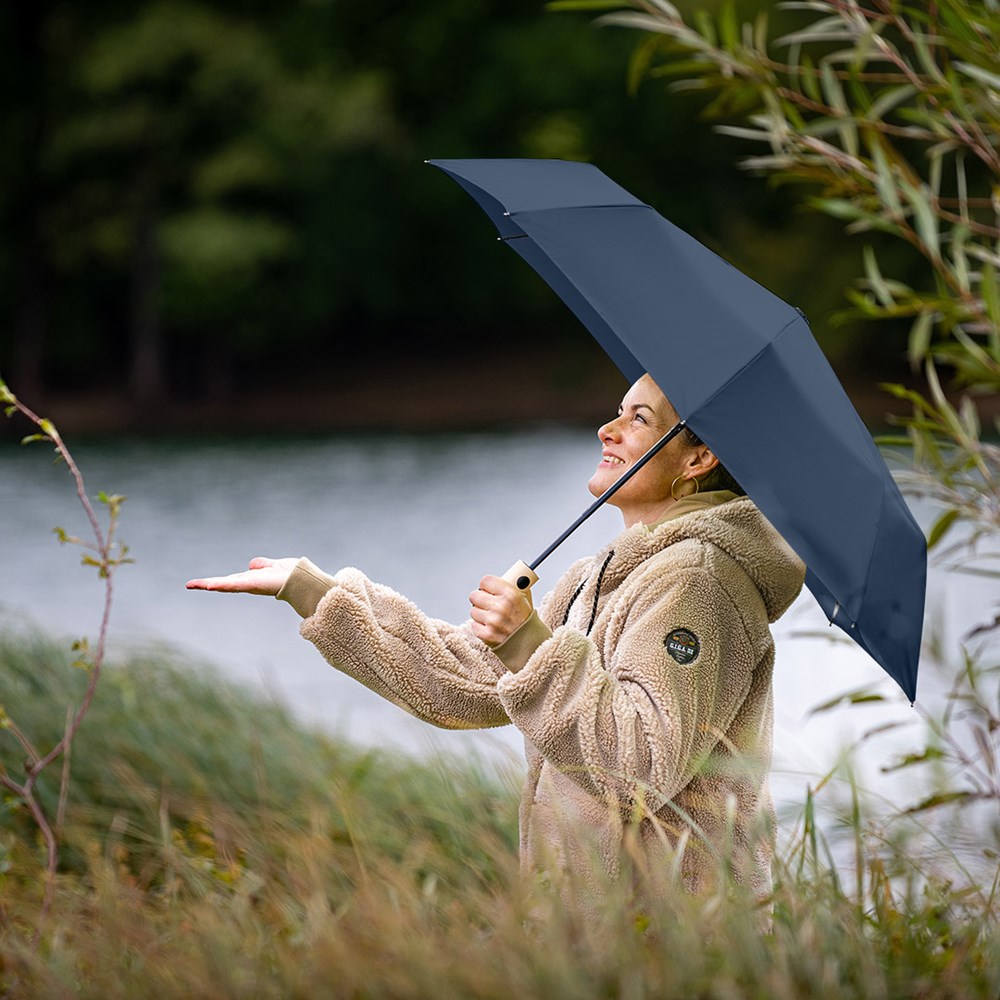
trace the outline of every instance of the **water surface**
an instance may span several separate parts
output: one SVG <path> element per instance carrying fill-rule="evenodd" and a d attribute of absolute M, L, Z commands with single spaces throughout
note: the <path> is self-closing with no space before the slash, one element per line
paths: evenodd
<path fill-rule="evenodd" d="M 600 455 L 592 432 L 552 428 L 532 432 L 420 436 L 362 435 L 327 438 L 152 442 L 130 441 L 80 445 L 74 449 L 92 495 L 101 489 L 127 495 L 120 532 L 137 560 L 116 577 L 111 652 L 137 644 L 168 643 L 189 658 L 193 670 L 209 662 L 238 683 L 259 689 L 287 703 L 300 718 L 363 744 L 394 747 L 413 754 L 439 750 L 521 765 L 521 739 L 513 727 L 485 732 L 442 732 L 419 722 L 328 666 L 297 633 L 298 618 L 288 606 L 269 598 L 187 592 L 187 578 L 237 571 L 254 555 L 307 556 L 331 573 L 348 564 L 405 594 L 432 616 L 458 622 L 467 618 L 467 596 L 485 572 L 501 573 L 517 558 L 531 559 L 591 501 L 585 485 Z M 777 643 L 774 787 L 778 799 L 799 803 L 806 784 L 815 784 L 843 747 L 868 728 L 914 715 L 878 667 L 827 623 L 811 595 L 806 590 L 774 629 Z M 81 535 L 86 527 L 65 467 L 51 462 L 45 445 L 0 445 L 0 610 L 15 618 L 28 617 L 50 632 L 70 636 L 95 635 L 103 593 L 93 570 L 79 566 L 78 553 L 55 542 L 53 525 Z M 928 604 L 953 637 L 984 619 L 996 595 L 973 578 L 933 573 Z M 576 558 L 592 553 L 622 530 L 617 510 L 601 510 L 543 565 L 539 594 Z M 886 704 L 809 716 L 811 707 L 868 683 L 893 700 Z M 921 678 L 921 700 L 939 698 L 940 688 L 926 675 Z M 873 777 L 884 757 L 872 762 Z"/>

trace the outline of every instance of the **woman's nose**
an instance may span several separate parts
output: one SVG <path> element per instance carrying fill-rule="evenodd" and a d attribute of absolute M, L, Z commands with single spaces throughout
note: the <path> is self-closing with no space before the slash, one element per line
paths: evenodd
<path fill-rule="evenodd" d="M 618 422 L 617 418 L 608 422 L 600 427 L 597 433 L 600 441 L 611 440 L 618 436 L 619 432 Z"/>

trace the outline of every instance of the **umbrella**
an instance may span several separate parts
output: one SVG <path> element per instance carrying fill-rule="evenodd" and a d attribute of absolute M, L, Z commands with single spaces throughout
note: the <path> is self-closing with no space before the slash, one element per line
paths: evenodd
<path fill-rule="evenodd" d="M 500 239 L 517 251 L 571 308 L 630 382 L 649 372 L 683 420 L 671 433 L 686 425 L 706 442 L 807 566 L 806 583 L 831 623 L 840 627 L 894 678 L 912 702 L 915 696 L 926 580 L 926 543 L 875 445 L 812 336 L 804 314 L 762 287 L 588 164 L 554 159 L 428 160 L 463 186 L 496 225 Z M 577 525 L 573 525 L 531 565 L 532 570 Z"/>

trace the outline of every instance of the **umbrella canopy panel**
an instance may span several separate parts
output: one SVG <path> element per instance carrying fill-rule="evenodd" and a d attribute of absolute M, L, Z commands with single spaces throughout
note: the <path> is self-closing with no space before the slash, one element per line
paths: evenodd
<path fill-rule="evenodd" d="M 576 303 L 579 290 L 567 302 L 613 359 L 620 343 L 637 363 L 623 374 L 630 378 L 649 369 L 649 359 L 655 358 L 664 381 L 657 379 L 681 417 L 690 416 L 728 380 L 760 353 L 780 330 L 800 317 L 799 313 L 646 206 L 623 208 L 581 208 L 512 213 L 511 218 L 530 239 L 511 239 L 510 245 L 536 267 L 557 292 L 565 285 L 585 290 L 587 305 L 600 321 L 588 324 Z"/>
<path fill-rule="evenodd" d="M 881 455 L 813 338 L 802 317 L 781 331 L 768 347 L 692 415 L 688 425 L 716 450 L 721 461 L 748 492 L 809 568 L 806 582 L 828 617 L 889 671 L 912 700 L 915 694 L 926 578 L 926 546 L 923 536 L 887 470 Z M 751 427 L 750 434 L 733 434 L 734 427 Z"/>

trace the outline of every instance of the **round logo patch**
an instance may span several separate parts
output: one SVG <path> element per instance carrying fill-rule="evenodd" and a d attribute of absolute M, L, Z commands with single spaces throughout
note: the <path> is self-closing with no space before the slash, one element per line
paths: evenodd
<path fill-rule="evenodd" d="M 665 647 L 673 659 L 684 666 L 694 661 L 700 653 L 700 643 L 696 635 L 688 629 L 678 628 L 669 633 L 664 640 Z"/>

